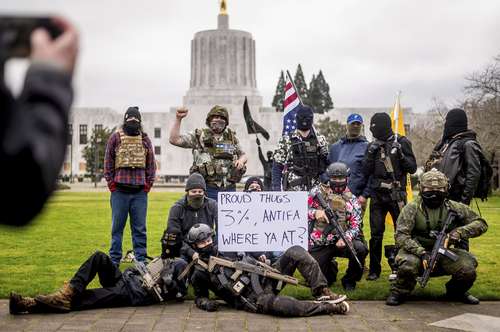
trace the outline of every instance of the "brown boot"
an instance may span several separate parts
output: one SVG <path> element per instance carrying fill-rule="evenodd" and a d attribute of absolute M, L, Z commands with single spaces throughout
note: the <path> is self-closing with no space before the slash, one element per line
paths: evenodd
<path fill-rule="evenodd" d="M 40 295 L 35 298 L 36 302 L 42 303 L 44 305 L 59 312 L 69 312 L 71 309 L 71 302 L 75 294 L 74 288 L 67 282 L 65 282 L 62 288 L 54 293 L 47 295 Z"/>
<path fill-rule="evenodd" d="M 329 309 L 329 314 L 342 314 L 344 315 L 348 313 L 350 308 L 348 302 L 345 301 L 335 304 L 328 303 Z"/>
<path fill-rule="evenodd" d="M 34 311 L 34 310 L 36 306 L 36 302 L 34 298 L 28 297 L 24 297 L 20 295 L 13 292 L 10 293 L 9 302 L 9 310 L 10 314 L 14 315 L 18 314 L 35 312 Z"/>
<path fill-rule="evenodd" d="M 337 294 L 331 291 L 332 290 L 328 287 L 324 287 L 321 291 L 321 292 L 317 299 L 319 301 L 327 301 L 331 303 L 339 303 L 347 299 L 347 296 L 344 294 Z"/>

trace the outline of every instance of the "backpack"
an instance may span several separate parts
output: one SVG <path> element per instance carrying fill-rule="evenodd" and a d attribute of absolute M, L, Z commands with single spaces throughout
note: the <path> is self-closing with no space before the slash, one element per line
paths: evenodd
<path fill-rule="evenodd" d="M 491 181 L 493 174 L 493 170 L 489 161 L 485 156 L 481 147 L 480 148 L 479 154 L 480 160 L 480 179 L 476 188 L 474 195 L 475 198 L 479 198 L 483 201 L 487 200 L 489 194 L 491 190 Z M 470 140 L 464 139 L 459 142 L 458 148 L 461 155 L 464 151 L 464 144 Z"/>

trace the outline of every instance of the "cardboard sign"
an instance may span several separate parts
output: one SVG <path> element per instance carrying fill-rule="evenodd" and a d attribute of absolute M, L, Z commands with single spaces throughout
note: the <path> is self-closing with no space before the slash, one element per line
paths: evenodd
<path fill-rule="evenodd" d="M 307 250 L 308 246 L 307 192 L 218 192 L 218 224 L 217 231 L 219 251 L 283 251 L 292 246 L 297 245 L 301 246 Z"/>

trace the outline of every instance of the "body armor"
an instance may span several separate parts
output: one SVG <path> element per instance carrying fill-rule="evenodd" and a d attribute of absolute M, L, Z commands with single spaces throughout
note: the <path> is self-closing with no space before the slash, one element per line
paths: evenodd
<path fill-rule="evenodd" d="M 297 137 L 292 136 L 290 140 L 291 144 L 291 159 L 293 163 L 291 167 L 293 173 L 300 177 L 306 176 L 310 176 L 315 177 L 319 176 L 321 172 L 320 161 L 320 147 L 316 138 L 312 139 L 313 140 L 304 141 Z"/>
<path fill-rule="evenodd" d="M 143 144 L 142 135 L 132 136 L 126 136 L 122 129 L 119 132 L 120 139 L 120 143 L 117 149 L 116 153 L 116 157 L 115 168 L 146 168 L 146 157 L 147 151 Z"/>
<path fill-rule="evenodd" d="M 198 144 L 197 148 L 193 150 L 193 156 L 194 158 L 193 165 L 190 170 L 190 173 L 199 172 L 205 179 L 209 183 L 214 183 L 223 186 L 228 182 L 239 182 L 246 170 L 245 168 L 239 171 L 233 166 L 233 161 L 237 159 L 237 143 L 235 133 L 227 127 L 222 134 L 221 139 L 216 139 L 210 129 L 206 128 L 204 129 L 198 129 L 195 131 L 196 139 Z"/>

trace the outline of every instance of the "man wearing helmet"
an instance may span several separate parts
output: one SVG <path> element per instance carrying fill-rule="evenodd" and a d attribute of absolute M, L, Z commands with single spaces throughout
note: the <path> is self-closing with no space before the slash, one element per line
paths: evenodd
<path fill-rule="evenodd" d="M 361 207 L 356 197 L 352 194 L 347 186 L 348 180 L 348 170 L 346 165 L 340 162 L 336 162 L 328 166 L 326 173 L 328 180 L 325 184 L 320 184 L 311 190 L 308 200 L 309 209 L 308 213 L 309 225 L 309 251 L 319 264 L 330 285 L 336 280 L 338 270 L 337 263 L 331 261 L 335 257 L 349 257 L 349 264 L 345 275 L 342 279 L 342 285 L 345 290 L 355 290 L 356 282 L 361 279 L 363 271 L 349 251 L 344 242 L 331 224 L 320 204 L 317 195 L 321 195 L 338 217 L 337 221 L 344 230 L 347 238 L 352 244 L 362 265 L 368 253 L 366 246 L 360 238 Z"/>
<path fill-rule="evenodd" d="M 179 147 L 192 149 L 193 153 L 193 164 L 190 169 L 190 173 L 198 172 L 204 177 L 207 185 L 207 196 L 217 201 L 217 193 L 220 191 L 235 191 L 237 182 L 239 182 L 246 171 L 247 156 L 242 150 L 238 140 L 234 131 L 227 127 L 229 123 L 229 118 L 228 111 L 222 106 L 216 105 L 211 109 L 207 115 L 206 122 L 207 128 L 197 129 L 193 132 L 180 135 L 180 127 L 182 119 L 187 116 L 188 110 L 184 108 L 177 109 L 176 120 L 173 125 L 170 133 L 169 142 L 174 145 Z"/>
<path fill-rule="evenodd" d="M 478 216 L 474 211 L 464 204 L 447 199 L 449 186 L 447 176 L 433 168 L 421 176 L 420 185 L 420 194 L 416 199 L 405 206 L 398 217 L 395 239 L 400 251 L 396 257 L 397 271 L 397 278 L 391 286 L 391 292 L 386 301 L 386 305 L 400 305 L 416 285 L 416 278 L 422 274 L 424 267 L 428 262 L 435 240 L 435 231 L 441 231 L 442 225 L 452 211 L 457 214 L 446 231 L 449 238 L 449 244 L 456 246 L 448 249 L 459 257 L 454 261 L 446 256 L 440 256 L 431 276 L 452 275 L 451 279 L 446 284 L 446 294 L 449 299 L 469 304 L 478 304 L 479 300 L 468 293 L 476 278 L 477 261 L 473 255 L 466 251 L 456 247 L 460 242 L 483 234 L 488 228 L 486 221 Z"/>
<path fill-rule="evenodd" d="M 290 317 L 309 316 L 324 314 L 346 314 L 350 308 L 345 300 L 345 295 L 338 295 L 331 292 L 317 262 L 312 258 L 306 250 L 299 246 L 295 246 L 288 249 L 272 266 L 280 274 L 292 276 L 296 269 L 300 271 L 306 282 L 311 288 L 313 295 L 318 297 L 318 301 L 300 301 L 291 297 L 277 295 L 282 288 L 275 278 L 258 276 L 257 282 L 251 282 L 253 273 L 244 271 L 240 273 L 234 269 L 226 267 L 209 271 L 197 264 L 190 277 L 190 281 L 193 286 L 195 295 L 195 303 L 198 308 L 208 311 L 216 311 L 218 307 L 217 301 L 209 299 L 209 290 L 213 291 L 217 296 L 236 309 L 259 313 Z M 189 232 L 182 250 L 185 257 L 191 260 L 200 260 L 208 264 L 210 256 L 221 256 L 212 240 L 213 232 L 211 228 L 203 224 L 198 224 L 193 226 Z M 246 263 L 256 265 L 256 260 L 246 255 L 242 260 Z M 236 294 L 234 287 L 234 282 L 242 281 L 241 286 Z"/>

